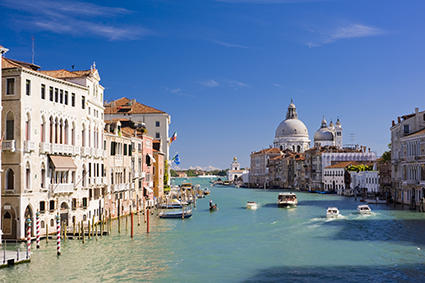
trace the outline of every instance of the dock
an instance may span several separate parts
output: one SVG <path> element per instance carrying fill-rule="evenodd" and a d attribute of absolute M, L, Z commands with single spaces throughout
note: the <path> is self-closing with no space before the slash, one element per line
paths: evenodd
<path fill-rule="evenodd" d="M 16 265 L 14 264 L 26 263 L 30 262 L 31 256 L 27 254 L 26 250 L 23 250 L 19 248 L 18 247 L 16 251 L 10 250 L 0 250 L 0 268 L 11 266 Z"/>

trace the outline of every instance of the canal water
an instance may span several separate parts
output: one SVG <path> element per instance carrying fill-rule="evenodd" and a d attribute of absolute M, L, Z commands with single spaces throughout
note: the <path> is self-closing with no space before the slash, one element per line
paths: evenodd
<path fill-rule="evenodd" d="M 375 214 L 368 216 L 361 216 L 356 213 L 357 201 L 333 195 L 298 193 L 299 206 L 292 209 L 278 208 L 276 204 L 278 191 L 270 191 L 225 187 L 211 187 L 211 196 L 199 200 L 191 218 L 184 220 L 168 220 L 152 217 L 150 233 L 146 235 L 146 226 L 141 218 L 141 225 L 137 226 L 134 239 L 130 239 L 130 229 L 126 232 L 124 219 L 121 228 L 121 234 L 117 234 L 117 226 L 115 221 L 112 235 L 95 240 L 91 239 L 84 244 L 77 240 L 63 242 L 62 255 L 57 258 L 55 240 L 42 241 L 41 249 L 35 250 L 34 243 L 31 264 L 23 264 L 0 270 L 0 282 L 108 282 L 123 281 L 132 282 L 143 281 L 166 282 L 226 282 L 291 281 L 312 282 L 317 281 L 334 282 L 343 281 L 350 282 L 369 281 L 378 282 L 423 281 L 425 277 L 425 214 L 417 213 L 406 210 L 393 210 L 384 205 L 370 205 Z M 328 206 L 337 206 L 344 218 L 327 221 L 325 214 Z M 246 210 L 245 205 L 248 200 L 256 201 L 260 207 L 255 211 Z M 193 184 L 200 183 L 202 188 L 209 187 L 209 179 L 189 179 Z M 209 198 L 218 204 L 219 211 L 210 213 L 208 207 Z"/>

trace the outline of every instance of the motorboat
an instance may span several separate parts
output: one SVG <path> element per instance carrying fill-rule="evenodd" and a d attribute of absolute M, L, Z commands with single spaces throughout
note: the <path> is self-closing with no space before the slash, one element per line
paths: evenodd
<path fill-rule="evenodd" d="M 285 207 L 293 207 L 297 206 L 298 202 L 296 195 L 296 194 L 289 192 L 285 192 L 283 193 L 279 193 L 278 198 L 278 206 Z"/>
<path fill-rule="evenodd" d="M 159 214 L 159 218 L 176 218 L 174 219 L 183 218 L 188 218 L 192 216 L 192 209 L 184 211 L 178 210 L 173 211 L 161 212 Z"/>
<path fill-rule="evenodd" d="M 372 211 L 368 205 L 358 205 L 357 210 L 360 214 L 365 215 L 371 214 L 372 212 Z"/>
<path fill-rule="evenodd" d="M 339 212 L 338 208 L 334 207 L 328 207 L 326 214 L 326 217 L 329 218 L 336 218 L 340 216 L 340 212 Z"/>
<path fill-rule="evenodd" d="M 205 188 L 203 192 L 204 194 L 205 195 L 209 195 L 210 194 L 210 190 L 206 188 L 206 190 Z"/>
<path fill-rule="evenodd" d="M 210 211 L 210 212 L 218 210 L 217 204 L 212 204 L 214 205 L 210 205 L 209 209 Z"/>
<path fill-rule="evenodd" d="M 256 210 L 258 207 L 256 202 L 252 201 L 247 201 L 246 207 L 247 209 Z"/>

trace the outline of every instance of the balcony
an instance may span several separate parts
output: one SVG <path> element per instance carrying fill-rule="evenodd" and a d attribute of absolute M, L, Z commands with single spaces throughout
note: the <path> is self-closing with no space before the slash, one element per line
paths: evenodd
<path fill-rule="evenodd" d="M 52 153 L 59 154 L 63 152 L 63 145 L 61 144 L 52 144 Z"/>
<path fill-rule="evenodd" d="M 112 186 L 112 192 L 120 192 L 124 191 L 129 190 L 129 184 L 115 184 L 113 185 Z"/>
<path fill-rule="evenodd" d="M 75 155 L 79 155 L 81 151 L 80 147 L 78 146 L 73 146 L 73 153 L 71 154 Z"/>
<path fill-rule="evenodd" d="M 74 184 L 50 184 L 50 191 L 54 194 L 68 194 L 73 193 L 74 189 Z"/>
<path fill-rule="evenodd" d="M 96 177 L 95 180 L 95 184 L 98 185 L 103 185 L 104 184 L 103 179 L 103 177 Z"/>
<path fill-rule="evenodd" d="M 71 145 L 65 145 L 67 144 L 63 145 L 63 153 L 65 154 L 69 154 L 69 155 L 73 154 L 73 146 Z"/>
<path fill-rule="evenodd" d="M 40 153 L 47 153 L 47 154 L 51 152 L 51 144 L 49 143 L 41 142 L 40 145 Z"/>
<path fill-rule="evenodd" d="M 36 144 L 35 143 L 35 142 L 27 140 L 25 140 L 24 143 L 24 152 L 28 152 L 27 153 L 35 151 Z"/>
<path fill-rule="evenodd" d="M 5 151 L 15 152 L 16 148 L 16 144 L 15 140 L 6 140 L 2 142 L 2 150 Z"/>
<path fill-rule="evenodd" d="M 102 158 L 106 156 L 105 154 L 104 156 L 105 151 L 101 148 L 97 148 L 99 149 L 96 149 L 96 156 L 97 156 Z"/>
<path fill-rule="evenodd" d="M 82 156 L 86 156 L 90 155 L 90 148 L 88 147 L 81 147 L 81 154 Z"/>

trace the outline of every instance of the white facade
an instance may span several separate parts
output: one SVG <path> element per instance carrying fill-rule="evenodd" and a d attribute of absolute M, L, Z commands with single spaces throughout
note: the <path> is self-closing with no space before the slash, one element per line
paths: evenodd
<path fill-rule="evenodd" d="M 365 190 L 369 193 L 378 193 L 379 191 L 379 172 L 377 171 L 359 171 L 361 172 L 350 171 L 351 179 L 351 184 L 350 186 L 353 191 L 357 189 L 364 190 Z"/>
<path fill-rule="evenodd" d="M 326 168 L 334 163 L 345 161 L 371 162 L 375 161 L 377 158 L 375 153 L 373 152 L 323 152 L 322 155 L 322 168 Z"/>
<path fill-rule="evenodd" d="M 243 175 L 249 173 L 249 170 L 242 170 L 241 171 L 239 162 L 238 162 L 236 157 L 234 157 L 231 165 L 230 168 L 227 173 L 227 179 L 230 181 L 234 181 Z"/>
<path fill-rule="evenodd" d="M 324 171 L 323 182 L 325 191 L 332 191 L 336 192 L 340 195 L 344 193 L 345 187 L 345 182 L 344 176 L 345 172 L 345 168 L 325 168 Z"/>
<path fill-rule="evenodd" d="M 288 108 L 286 119 L 280 123 L 276 130 L 274 142 L 274 147 L 278 148 L 282 151 L 287 149 L 291 150 L 295 152 L 303 152 L 309 148 L 310 142 L 308 131 L 305 125 L 302 121 L 298 119 L 298 115 L 295 106 L 292 100 Z"/>
<path fill-rule="evenodd" d="M 4 54 L 9 50 L 0 45 L 0 122 L 1 120 L 2 104 L 1 100 L 2 86 L 2 60 L 3 62 L 2 58 L 3 54 Z M 2 234 L 3 234 L 2 230 L 1 219 L 3 217 L 0 217 L 0 243 L 2 243 Z M 1 152 L 0 150 L 0 162 L 2 161 L 2 157 Z M 2 184 L 1 179 L 0 177 L 0 188 L 2 188 Z M 2 133 L 1 122 L 0 124 L 0 133 Z M 0 193 L 0 208 L 1 206 L 1 195 Z M 4 173 L 1 170 L 0 168 L 0 173 Z"/>
<path fill-rule="evenodd" d="M 65 70 L 51 71 L 39 71 L 37 66 L 8 59 L 7 65 L 3 65 L 2 81 L 7 87 L 2 90 L 3 110 L 2 124 L 4 139 L 2 144 L 3 154 L 2 168 L 4 172 L 3 177 L 2 195 L 4 200 L 2 207 L 3 230 L 7 229 L 4 237 L 21 239 L 25 237 L 25 220 L 30 218 L 34 224 L 36 212 L 40 211 L 41 235 L 45 234 L 47 227 L 50 234 L 55 231 L 57 214 L 69 226 L 80 221 L 96 220 L 104 214 L 104 204 L 102 196 L 105 192 L 103 134 L 103 87 L 99 84 L 100 78 L 94 66 L 89 70 L 70 72 Z"/>

